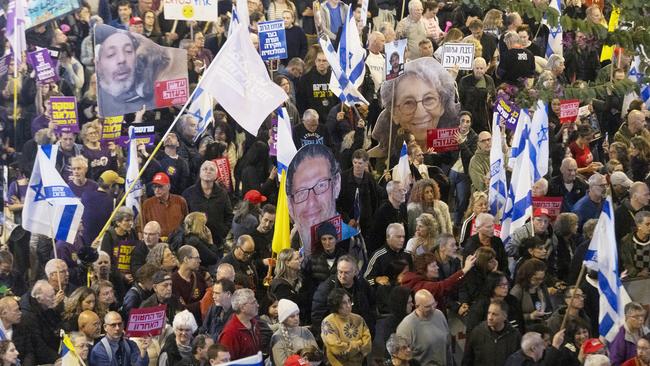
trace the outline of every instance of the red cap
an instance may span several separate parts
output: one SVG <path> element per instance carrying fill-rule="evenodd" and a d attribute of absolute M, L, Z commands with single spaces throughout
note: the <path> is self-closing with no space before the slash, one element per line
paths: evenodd
<path fill-rule="evenodd" d="M 534 217 L 538 217 L 544 215 L 548 217 L 550 217 L 550 213 L 548 209 L 544 208 L 535 208 L 533 214 Z"/>
<path fill-rule="evenodd" d="M 298 355 L 292 355 L 285 360 L 284 366 L 302 366 L 309 365 L 309 362 L 305 360 L 301 357 Z"/>
<path fill-rule="evenodd" d="M 588 355 L 586 354 L 591 354 L 596 353 L 605 347 L 605 345 L 597 338 L 592 338 L 585 341 L 582 346 L 583 354 Z"/>
<path fill-rule="evenodd" d="M 267 197 L 262 195 L 259 191 L 255 190 L 250 190 L 245 194 L 243 199 L 248 201 L 254 204 L 258 204 L 266 201 Z"/>
<path fill-rule="evenodd" d="M 170 184 L 170 180 L 167 174 L 163 173 L 164 172 L 160 172 L 155 174 L 152 180 L 152 184 L 162 185 L 166 185 Z"/>
<path fill-rule="evenodd" d="M 141 18 L 136 16 L 130 18 L 129 25 L 138 25 L 143 24 L 143 22 Z"/>

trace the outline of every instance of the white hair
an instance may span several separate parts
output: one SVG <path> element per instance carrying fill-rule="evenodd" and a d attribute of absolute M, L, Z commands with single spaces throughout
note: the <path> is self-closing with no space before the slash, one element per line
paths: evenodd
<path fill-rule="evenodd" d="M 408 4 L 408 8 L 410 12 L 417 4 L 422 5 L 422 2 L 419 0 L 410 0 Z"/>
<path fill-rule="evenodd" d="M 611 364 L 609 359 L 607 356 L 600 354 L 591 354 L 586 357 L 584 364 L 584 366 L 610 366 Z"/>
<path fill-rule="evenodd" d="M 244 305 L 254 300 L 255 300 L 255 294 L 251 289 L 243 288 L 244 289 L 239 289 L 234 292 L 231 298 L 231 305 L 234 311 L 238 313 Z"/>
<path fill-rule="evenodd" d="M 494 216 L 488 213 L 481 213 L 476 217 L 475 221 L 476 227 L 481 226 L 489 222 L 489 221 L 493 223 L 494 221 Z"/>
<path fill-rule="evenodd" d="M 174 317 L 172 325 L 174 329 L 184 328 L 187 329 L 191 329 L 192 334 L 198 329 L 197 323 L 193 314 L 187 310 L 183 310 L 182 312 L 177 313 Z"/>
<path fill-rule="evenodd" d="M 31 297 L 32 297 L 38 300 L 44 292 L 48 290 L 48 289 L 52 289 L 54 292 L 54 288 L 45 280 L 38 280 L 34 285 L 31 292 Z"/>
<path fill-rule="evenodd" d="M 67 270 L 67 264 L 62 259 L 54 258 L 47 262 L 44 269 L 47 278 L 48 277 L 49 278 L 51 274 L 55 273 L 56 272 L 59 265 L 62 264 Z"/>
<path fill-rule="evenodd" d="M 542 338 L 541 334 L 536 332 L 528 332 L 523 335 L 523 336 L 520 343 L 521 347 L 521 348 L 524 352 L 529 351 L 533 348 L 532 347 L 536 345 Z"/>

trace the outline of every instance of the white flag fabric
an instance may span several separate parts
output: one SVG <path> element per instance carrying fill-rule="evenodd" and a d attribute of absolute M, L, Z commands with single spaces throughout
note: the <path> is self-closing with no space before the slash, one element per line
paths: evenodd
<path fill-rule="evenodd" d="M 233 3 L 232 7 L 230 25 L 229 23 L 227 38 L 231 38 L 230 37 L 239 24 L 241 23 L 239 17 L 235 3 Z"/>
<path fill-rule="evenodd" d="M 248 132 L 256 136 L 261 125 L 267 116 L 289 97 L 282 88 L 270 80 L 266 67 L 255 49 L 249 36 L 248 29 L 242 26 L 237 26 L 232 35 L 225 43 L 215 58 L 204 76 L 200 81 L 198 86 L 208 93 Z"/>
<path fill-rule="evenodd" d="M 618 267 L 618 256 L 614 225 L 614 208 L 610 195 L 603 203 L 602 211 L 597 223 L 590 243 L 584 259 L 584 265 L 589 269 L 598 272 L 599 310 L 599 335 L 604 337 L 611 343 L 625 321 L 624 306 L 631 300 L 621 282 Z"/>
<path fill-rule="evenodd" d="M 628 79 L 639 85 L 640 93 L 639 95 L 635 90 L 627 94 L 624 98 L 622 110 L 622 114 L 625 115 L 628 111 L 630 103 L 635 99 L 639 98 L 643 100 L 646 105 L 650 107 L 650 84 L 643 84 L 644 74 L 641 67 L 641 55 L 644 55 L 642 47 L 639 47 L 631 65 L 628 74 Z"/>
<path fill-rule="evenodd" d="M 258 351 L 258 354 L 237 360 L 226 363 L 221 364 L 218 366 L 262 366 L 264 365 L 263 360 L 262 353 Z"/>
<path fill-rule="evenodd" d="M 291 123 L 286 108 L 283 107 L 278 109 L 277 114 L 278 119 L 277 134 L 277 156 L 278 174 L 281 174 L 283 170 L 287 168 L 296 154 L 297 152 L 292 136 Z"/>
<path fill-rule="evenodd" d="M 361 9 L 361 24 L 364 28 L 367 24 L 367 18 L 368 12 L 369 0 L 362 0 Z"/>
<path fill-rule="evenodd" d="M 132 190 L 127 195 L 125 202 L 125 206 L 132 209 L 136 218 L 140 211 L 141 212 L 140 202 L 139 200 L 142 195 L 142 185 L 140 180 L 138 179 L 139 165 L 137 158 L 138 154 L 137 149 L 137 141 L 135 137 L 134 126 L 130 126 L 129 129 L 129 139 L 128 162 L 125 183 L 126 190 L 135 181 L 137 181 Z"/>
<path fill-rule="evenodd" d="M 562 56 L 563 54 L 563 31 L 558 18 L 558 24 L 554 28 L 548 25 L 549 29 L 549 33 L 546 50 L 546 56 L 547 58 L 554 54 Z M 554 9 L 558 11 L 558 14 L 562 15 L 562 7 L 561 0 L 551 0 L 549 6 L 549 7 Z"/>
<path fill-rule="evenodd" d="M 410 188 L 411 177 L 410 166 L 408 158 L 406 141 L 403 144 L 400 154 L 400 158 L 398 164 L 393 168 L 392 175 L 393 180 L 401 182 L 404 189 L 408 191 Z"/>
<path fill-rule="evenodd" d="M 534 182 L 535 182 L 548 173 L 549 165 L 549 139 L 548 116 L 548 112 L 547 105 L 541 100 L 537 100 L 536 109 L 532 118 L 531 137 L 532 147 L 535 153 L 535 162 Z"/>
<path fill-rule="evenodd" d="M 23 53 L 27 50 L 26 37 L 25 33 L 26 29 L 25 20 L 25 0 L 11 0 L 9 3 L 6 15 L 7 24 L 6 25 L 6 32 L 5 36 L 11 45 L 14 59 L 14 74 L 17 75 L 18 66 L 23 62 Z"/>
<path fill-rule="evenodd" d="M 24 207 L 22 213 L 22 224 L 25 229 L 33 233 L 40 234 L 70 243 L 74 242 L 84 209 L 80 200 L 72 191 L 55 168 L 57 152 L 57 145 L 39 145 L 32 173 L 26 193 Z"/>
<path fill-rule="evenodd" d="M 490 154 L 490 180 L 488 193 L 489 201 L 488 203 L 490 212 L 497 220 L 501 220 L 505 208 L 507 197 L 507 185 L 505 165 L 505 157 L 503 152 L 501 130 L 499 126 L 499 115 L 495 112 L 493 115 L 492 138 Z"/>
<path fill-rule="evenodd" d="M 192 100 L 190 105 L 186 111 L 198 120 L 197 133 L 194 138 L 195 143 L 204 133 L 210 124 L 214 122 L 213 105 L 213 100 L 211 96 L 201 88 L 197 87 L 196 91 L 192 96 Z"/>

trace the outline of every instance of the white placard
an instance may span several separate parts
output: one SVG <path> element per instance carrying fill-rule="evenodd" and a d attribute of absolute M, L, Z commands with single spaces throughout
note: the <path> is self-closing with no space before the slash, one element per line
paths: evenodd
<path fill-rule="evenodd" d="M 457 64 L 461 70 L 472 70 L 475 50 L 474 44 L 468 43 L 447 43 L 442 46 L 443 47 L 442 66 L 448 69 L 452 68 Z"/>
<path fill-rule="evenodd" d="M 209 21 L 216 21 L 218 18 L 218 11 L 217 0 L 163 0 L 164 8 L 164 19 L 180 20 Z"/>

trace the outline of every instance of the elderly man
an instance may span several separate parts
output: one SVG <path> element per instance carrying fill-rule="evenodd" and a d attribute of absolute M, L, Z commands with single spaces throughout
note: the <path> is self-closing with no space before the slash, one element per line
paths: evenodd
<path fill-rule="evenodd" d="M 190 212 L 198 211 L 207 214 L 207 226 L 211 232 L 214 244 L 219 245 L 223 244 L 225 238 L 230 230 L 232 223 L 233 215 L 231 202 L 227 192 L 216 182 L 217 172 L 217 168 L 215 163 L 211 161 L 205 161 L 201 166 L 199 176 L 199 182 L 191 186 L 184 191 L 183 195 L 188 205 Z"/>
<path fill-rule="evenodd" d="M 235 272 L 241 276 L 239 280 L 243 286 L 254 291 L 257 289 L 260 279 L 257 272 L 256 267 L 252 261 L 252 257 L 255 252 L 255 243 L 250 235 L 245 234 L 239 237 L 234 244 L 232 251 L 221 260 L 220 265 L 229 264 L 234 268 Z"/>
<path fill-rule="evenodd" d="M 70 158 L 70 166 L 71 174 L 68 178 L 69 187 L 77 197 L 81 198 L 85 192 L 89 191 L 90 192 L 97 190 L 98 184 L 94 181 L 86 177 L 88 170 L 88 161 L 83 155 L 78 155 Z"/>
<path fill-rule="evenodd" d="M 24 363 L 24 355 L 33 354 L 31 347 L 32 347 L 30 340 L 30 330 L 22 327 L 21 322 L 22 314 L 17 301 L 14 297 L 4 297 L 0 299 L 0 341 L 12 341 L 17 349 L 20 353 L 21 358 Z"/>
<path fill-rule="evenodd" d="M 160 224 L 156 221 L 149 221 L 144 226 L 142 234 L 142 241 L 137 242 L 131 254 L 131 269 L 134 273 L 146 263 L 146 258 L 152 248 L 160 242 L 161 230 Z"/>
<path fill-rule="evenodd" d="M 161 227 L 161 237 L 167 237 L 183 223 L 183 219 L 188 213 L 188 207 L 185 199 L 181 196 L 170 193 L 171 184 L 169 176 L 163 172 L 159 172 L 154 175 L 151 183 L 154 191 L 154 196 L 147 199 L 143 202 L 142 209 L 142 217 L 145 222 L 154 221 L 158 222 Z"/>
<path fill-rule="evenodd" d="M 192 115 L 188 114 L 184 114 L 179 120 L 175 128 L 176 133 L 175 134 L 178 145 L 175 150 L 176 153 L 180 159 L 186 162 L 189 168 L 190 175 L 189 179 L 193 180 L 199 170 L 200 166 L 202 160 L 194 140 L 198 132 L 198 120 Z"/>
<path fill-rule="evenodd" d="M 149 361 L 147 350 L 152 339 L 148 338 L 141 340 L 142 349 L 139 349 L 136 343 L 129 339 L 124 338 L 124 324 L 122 318 L 118 312 L 108 312 L 104 318 L 104 329 L 106 333 L 105 337 L 92 348 L 90 359 L 90 364 L 98 366 L 147 366 Z"/>
<path fill-rule="evenodd" d="M 557 54 L 553 54 L 548 58 L 548 62 L 546 66 L 546 70 L 541 74 L 537 84 L 538 86 L 546 88 L 553 88 L 559 85 L 566 85 L 567 83 L 566 76 L 564 75 L 565 67 L 565 60 L 562 56 Z"/>
<path fill-rule="evenodd" d="M 554 235 L 550 225 L 551 219 L 548 209 L 544 208 L 535 208 L 533 211 L 533 216 L 532 221 L 533 231 L 532 233 L 530 225 L 525 225 L 520 227 L 515 230 L 511 237 L 511 239 L 506 248 L 508 256 L 518 259 L 521 255 L 522 241 L 530 237 L 535 237 L 539 238 L 546 248 L 551 251 L 558 247 L 557 239 Z"/>
<path fill-rule="evenodd" d="M 413 354 L 413 359 L 424 365 L 446 365 L 452 363 L 451 342 L 449 329 L 446 318 L 442 312 L 436 308 L 437 302 L 428 290 L 418 290 L 415 295 L 415 310 L 405 317 L 397 327 L 396 334 L 406 338 L 411 347 Z"/>
<path fill-rule="evenodd" d="M 494 216 L 488 213 L 480 213 L 475 220 L 475 224 L 477 233 L 469 238 L 463 249 L 463 256 L 466 257 L 471 254 L 472 254 L 480 247 L 486 246 L 492 248 L 496 254 L 496 259 L 498 262 L 498 269 L 503 272 L 509 274 L 508 263 L 508 257 L 503 242 L 499 237 L 494 235 L 494 225 L 495 221 Z"/>
<path fill-rule="evenodd" d="M 295 144 L 298 149 L 306 145 L 313 144 L 322 144 L 329 147 L 331 146 L 330 136 L 325 125 L 319 123 L 319 115 L 317 111 L 313 109 L 308 109 L 303 113 L 302 124 L 295 126 L 293 132 L 293 139 Z"/>
<path fill-rule="evenodd" d="M 595 173 L 588 179 L 589 188 L 587 193 L 584 197 L 577 201 L 573 207 L 572 212 L 579 216 L 578 229 L 580 230 L 586 221 L 593 218 L 596 219 L 600 216 L 602 205 L 606 195 L 608 185 L 605 177 L 599 173 Z"/>
<path fill-rule="evenodd" d="M 140 308 L 151 307 L 161 305 L 163 304 L 167 306 L 166 311 L 166 318 L 167 324 L 171 324 L 176 314 L 185 309 L 185 306 L 181 304 L 178 297 L 173 295 L 172 290 L 172 279 L 170 275 L 163 271 L 158 271 L 153 275 L 152 280 L 153 286 L 152 286 L 154 293 L 148 298 L 141 303 Z"/>
<path fill-rule="evenodd" d="M 404 251 L 405 237 L 405 233 L 404 226 L 399 223 L 391 223 L 386 230 L 386 245 L 374 252 L 369 261 L 367 269 L 364 276 L 370 285 L 390 285 L 390 280 L 389 275 L 391 275 L 392 265 L 396 260 L 403 260 L 409 263 L 409 267 L 412 268 L 413 264 L 412 256 Z"/>
<path fill-rule="evenodd" d="M 571 211 L 575 203 L 579 200 L 587 193 L 588 185 L 583 178 L 577 175 L 577 162 L 571 157 L 563 158 L 560 168 L 561 174 L 552 178 L 549 184 L 548 196 L 563 196 L 562 209 L 563 212 Z"/>
<path fill-rule="evenodd" d="M 577 319 L 579 319 L 589 325 L 591 324 L 591 319 L 585 311 L 584 309 L 586 296 L 580 288 L 576 288 L 572 286 L 564 292 L 564 305 L 562 305 L 555 310 L 546 322 L 546 324 L 553 335 L 560 330 L 564 318 L 568 312 L 567 320 L 570 321 Z"/>
<path fill-rule="evenodd" d="M 260 350 L 265 349 L 267 345 L 263 345 L 260 330 L 260 326 L 257 320 L 259 305 L 255 297 L 255 293 L 249 289 L 239 289 L 234 292 L 231 299 L 233 309 L 235 313 L 226 324 L 220 336 L 218 341 L 228 349 L 233 359 L 238 359 L 257 354 Z"/>
<path fill-rule="evenodd" d="M 426 26 L 422 18 L 424 8 L 422 2 L 419 0 L 410 0 L 408 4 L 409 15 L 401 20 L 397 25 L 395 31 L 398 39 L 406 38 L 409 55 L 412 60 L 420 57 L 419 43 L 427 36 Z"/>
<path fill-rule="evenodd" d="M 541 334 L 536 332 L 529 332 L 524 334 L 521 340 L 521 349 L 511 355 L 506 361 L 505 366 L 516 366 L 541 365 L 539 364 L 548 365 L 553 365 L 545 359 L 543 363 L 540 363 L 545 356 L 546 346 Z M 554 336 L 554 345 L 556 340 Z"/>
<path fill-rule="evenodd" d="M 94 343 L 97 341 L 98 342 L 101 335 L 101 322 L 99 317 L 94 311 L 86 310 L 81 312 L 77 322 L 79 331 L 83 333 L 90 340 Z"/>
<path fill-rule="evenodd" d="M 62 295 L 70 295 L 75 289 L 74 285 L 69 282 L 69 273 L 67 264 L 62 259 L 50 259 L 45 266 L 45 273 L 48 283 L 60 294 L 57 294 L 57 306 L 63 299 Z"/>
<path fill-rule="evenodd" d="M 650 141 L 650 132 L 647 127 L 644 112 L 636 110 L 633 110 L 628 113 L 626 122 L 622 124 L 614 136 L 614 140 L 617 142 L 621 142 L 625 144 L 629 147 L 631 138 L 635 136 L 642 136 L 646 141 Z"/>
<path fill-rule="evenodd" d="M 644 326 L 645 318 L 647 313 L 643 305 L 636 302 L 631 302 L 626 304 L 624 309 L 625 317 L 625 322 L 621 327 L 614 339 L 609 345 L 609 353 L 612 366 L 619 366 L 627 360 L 635 356 L 637 352 L 637 343 L 640 338 L 648 333 L 648 328 Z"/>
<path fill-rule="evenodd" d="M 634 216 L 634 229 L 620 240 L 619 247 L 620 258 L 623 268 L 626 270 L 629 277 L 646 277 L 650 276 L 650 212 L 646 211 L 639 211 Z"/>
<path fill-rule="evenodd" d="M 372 231 L 368 234 L 363 234 L 367 238 L 366 247 L 370 254 L 385 244 L 386 236 L 385 237 L 386 229 L 390 223 L 400 223 L 406 227 L 408 224 L 408 219 L 405 201 L 406 197 L 406 191 L 401 182 L 392 180 L 386 185 L 386 189 L 388 198 L 380 204 L 373 217 L 372 224 Z"/>
<path fill-rule="evenodd" d="M 20 302 L 22 313 L 22 319 L 20 323 L 20 329 L 28 334 L 29 344 L 26 349 L 29 353 L 21 355 L 25 364 L 31 365 L 52 364 L 59 358 L 58 352 L 60 340 L 58 336 L 61 328 L 62 321 L 60 315 L 55 309 L 57 305 L 56 299 L 57 297 L 54 287 L 44 280 L 38 280 L 34 285 L 30 294 L 25 294 L 22 298 Z"/>
<path fill-rule="evenodd" d="M 472 193 L 479 191 L 480 192 L 487 192 L 488 188 L 490 168 L 490 159 L 491 141 L 492 137 L 490 132 L 484 131 L 479 133 L 477 147 L 476 151 L 470 161 L 469 166 L 469 172 L 468 172 L 471 182 L 471 189 Z"/>
<path fill-rule="evenodd" d="M 641 211 L 650 211 L 650 190 L 645 182 L 635 182 L 630 186 L 629 193 L 629 199 L 624 200 L 622 204 L 615 210 L 615 226 L 616 238 L 621 238 L 633 231 L 634 221 L 634 216 Z"/>
<path fill-rule="evenodd" d="M 487 67 L 486 59 L 482 57 L 476 57 L 473 62 L 473 70 L 471 74 L 465 76 L 460 80 L 459 87 L 459 91 L 460 101 L 463 109 L 472 113 L 472 129 L 476 132 L 489 131 L 488 99 L 496 94 L 494 81 L 491 76 L 486 75 Z M 486 33 L 483 37 L 491 36 Z"/>

